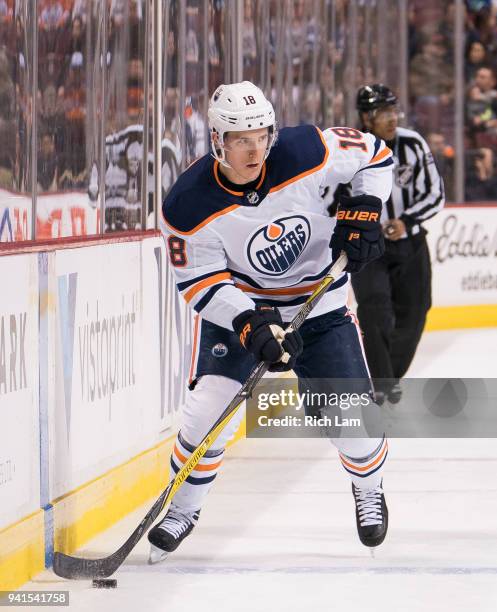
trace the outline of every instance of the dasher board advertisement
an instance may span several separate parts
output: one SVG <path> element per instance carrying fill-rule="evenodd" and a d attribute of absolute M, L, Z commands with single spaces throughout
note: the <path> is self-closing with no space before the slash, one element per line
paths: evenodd
<path fill-rule="evenodd" d="M 497 206 L 468 205 L 462 206 L 449 206 L 424 224 L 427 230 L 433 270 L 432 292 L 434 306 L 476 305 L 497 304 Z"/>
<path fill-rule="evenodd" d="M 39 406 L 38 401 L 39 379 L 38 310 L 38 256 L 25 254 L 0 258 L 0 480 L 0 530 L 39 508 L 40 492 Z"/>
<path fill-rule="evenodd" d="M 158 289 L 144 291 L 141 241 L 56 251 L 55 270 L 55 396 L 54 414 L 51 420 L 51 499 L 55 498 L 104 473 L 157 443 L 160 426 L 160 357 L 158 319 Z"/>

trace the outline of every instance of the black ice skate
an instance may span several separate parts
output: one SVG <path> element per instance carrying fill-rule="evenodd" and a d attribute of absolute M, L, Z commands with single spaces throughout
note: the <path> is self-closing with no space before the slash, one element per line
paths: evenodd
<path fill-rule="evenodd" d="M 388 527 L 388 511 L 381 483 L 376 489 L 361 489 L 352 484 L 352 489 L 356 506 L 356 519 L 359 538 L 364 545 L 370 547 L 375 547 L 381 544 L 385 538 Z"/>
<path fill-rule="evenodd" d="M 165 559 L 169 553 L 174 551 L 179 545 L 191 532 L 195 526 L 199 518 L 200 510 L 190 512 L 182 510 L 173 504 L 171 504 L 163 520 L 149 531 L 148 535 L 148 539 L 151 544 L 149 560 L 149 564 L 155 564 Z"/>

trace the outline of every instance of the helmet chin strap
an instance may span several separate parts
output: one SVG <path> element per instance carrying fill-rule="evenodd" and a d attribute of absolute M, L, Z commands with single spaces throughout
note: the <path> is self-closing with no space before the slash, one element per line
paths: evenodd
<path fill-rule="evenodd" d="M 233 168 L 229 162 L 227 162 L 225 157 L 224 150 L 223 151 L 222 157 L 218 155 L 219 156 L 215 156 L 216 158 L 222 166 L 226 168 L 233 169 Z"/>

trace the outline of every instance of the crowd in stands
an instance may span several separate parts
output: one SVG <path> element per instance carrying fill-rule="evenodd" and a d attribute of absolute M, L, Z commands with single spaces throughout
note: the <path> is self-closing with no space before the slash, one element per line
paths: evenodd
<path fill-rule="evenodd" d="M 410 0 L 409 5 L 409 119 L 412 126 L 423 134 L 433 149 L 435 159 L 445 179 L 448 200 L 454 200 L 455 95 L 454 22 L 455 5 L 451 0 L 435 3 L 425 0 Z M 465 201 L 496 200 L 497 194 L 497 2 L 490 0 L 466 0 L 465 7 L 464 50 L 464 137 Z"/>
<path fill-rule="evenodd" d="M 91 200 L 98 200 L 102 108 L 105 107 L 106 167 L 106 197 L 112 199 L 116 190 L 141 200 L 140 173 L 131 171 L 140 155 L 134 149 L 143 139 L 145 28 L 145 0 L 37 0 L 37 16 L 29 15 L 29 0 L 0 0 L 0 188 L 31 192 L 32 70 L 28 69 L 32 54 L 33 18 L 37 27 L 37 92 L 36 96 L 37 188 L 39 193 L 92 189 Z M 381 32 L 397 37 L 398 3 L 387 3 L 387 12 L 380 15 L 375 2 L 357 2 L 354 22 L 348 0 L 293 1 L 246 0 L 241 4 L 243 77 L 259 83 L 275 102 L 281 125 L 313 122 L 323 127 L 354 122 L 354 93 L 360 85 L 382 80 L 399 93 L 399 58 L 390 54 L 389 40 L 381 40 Z M 180 0 L 170 0 L 164 44 L 163 99 L 163 150 L 171 163 L 162 170 L 165 192 L 178 171 L 207 150 L 205 111 L 209 93 L 234 70 L 235 23 L 226 0 L 189 0 L 185 8 L 184 58 L 179 57 Z M 455 198 L 455 1 L 409 0 L 407 126 L 422 132 L 445 179 L 448 201 Z M 497 199 L 497 0 L 466 0 L 464 38 L 464 134 L 465 200 L 472 201 Z M 102 24 L 106 10 L 106 62 L 102 67 Z M 382 43 L 389 63 L 383 72 L 379 69 Z M 125 184 L 113 185 L 117 176 L 127 176 Z M 102 80 L 105 84 L 105 101 L 102 97 Z"/>
<path fill-rule="evenodd" d="M 101 33 L 104 11 L 107 11 L 106 116 L 112 129 L 123 129 L 131 124 L 143 121 L 144 79 L 143 59 L 144 53 L 143 0 L 109 0 L 99 3 L 88 0 L 38 0 L 36 21 L 37 31 L 37 96 L 36 100 L 37 160 L 37 188 L 39 193 L 72 190 L 86 190 L 91 170 L 99 154 L 98 121 L 101 116 L 102 96 Z M 3 145 L 0 155 L 0 186 L 15 190 L 31 191 L 29 162 L 28 158 L 32 105 L 32 78 L 27 66 L 32 56 L 32 24 L 25 21 L 30 19 L 30 3 L 25 0 L 0 0 L 0 135 Z"/>

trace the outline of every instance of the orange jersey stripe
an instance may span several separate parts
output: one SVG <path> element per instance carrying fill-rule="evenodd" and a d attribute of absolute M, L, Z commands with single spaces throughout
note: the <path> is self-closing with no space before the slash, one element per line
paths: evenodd
<path fill-rule="evenodd" d="M 387 147 L 385 147 L 385 148 L 369 161 L 369 164 L 377 163 L 392 153 L 391 149 Z"/>
<path fill-rule="evenodd" d="M 261 186 L 265 178 L 266 172 L 266 164 L 264 161 L 262 168 L 261 177 L 255 189 L 258 190 Z"/>
<path fill-rule="evenodd" d="M 213 168 L 214 172 L 214 176 L 216 181 L 220 187 L 229 193 L 236 196 L 243 196 L 243 192 L 234 191 L 229 189 L 223 185 L 219 178 L 218 171 L 219 166 L 219 162 L 217 160 L 214 162 L 214 166 Z"/>
<path fill-rule="evenodd" d="M 385 444 L 380 454 L 374 461 L 369 464 L 365 466 L 359 467 L 356 465 L 345 460 L 340 453 L 340 458 L 343 464 L 357 471 L 362 472 L 366 471 L 370 469 L 380 462 L 384 456 L 388 448 L 387 442 L 385 440 Z"/>
<path fill-rule="evenodd" d="M 193 471 L 211 471 L 217 469 L 221 465 L 222 461 L 221 459 L 219 462 L 205 465 L 201 465 L 197 464 Z M 187 460 L 187 459 L 178 449 L 175 444 L 173 451 L 177 458 L 184 464 Z"/>
<path fill-rule="evenodd" d="M 325 165 L 329 155 L 329 150 L 327 146 L 321 131 L 316 127 L 317 130 L 325 148 L 325 155 L 323 161 L 319 165 L 296 176 L 270 189 L 269 193 L 273 193 L 278 191 L 290 184 L 299 180 L 307 176 L 320 170 Z"/>
<path fill-rule="evenodd" d="M 231 274 L 228 272 L 222 272 L 209 277 L 199 282 L 193 286 L 185 293 L 184 297 L 187 303 L 200 291 L 223 280 L 231 279 Z"/>
<path fill-rule="evenodd" d="M 216 181 L 220 187 L 229 193 L 236 196 L 240 197 L 244 195 L 244 192 L 240 192 L 231 190 L 223 185 L 223 184 L 219 178 L 219 162 L 216 160 L 214 164 L 214 176 Z M 256 190 L 260 188 L 265 178 L 266 172 L 266 165 L 264 161 L 262 168 L 261 177 L 255 188 Z"/>
<path fill-rule="evenodd" d="M 298 295 L 312 292 L 319 286 L 322 281 L 319 281 L 310 285 L 271 289 L 265 288 L 255 288 L 239 283 L 235 283 L 235 286 L 244 292 L 249 293 L 254 293 L 260 295 Z"/>

